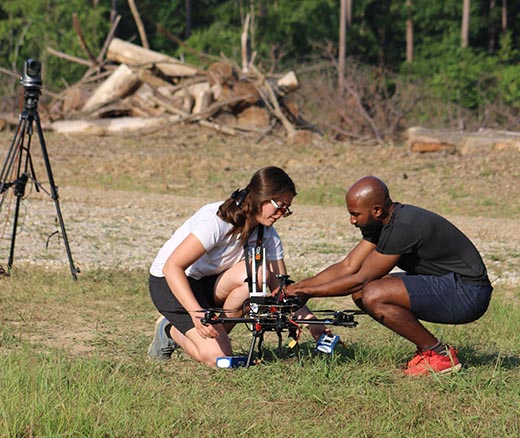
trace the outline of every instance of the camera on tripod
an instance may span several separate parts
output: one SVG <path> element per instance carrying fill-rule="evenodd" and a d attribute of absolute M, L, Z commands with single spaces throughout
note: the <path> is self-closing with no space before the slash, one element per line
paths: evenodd
<path fill-rule="evenodd" d="M 23 74 L 20 80 L 21 85 L 27 89 L 36 90 L 40 90 L 42 86 L 41 69 L 41 62 L 30 58 L 24 62 Z"/>
<path fill-rule="evenodd" d="M 24 108 L 20 115 L 20 120 L 5 161 L 0 173 L 0 212 L 5 198 L 3 194 L 8 188 L 13 187 L 16 198 L 12 221 L 11 247 L 9 253 L 6 275 L 9 275 L 13 264 L 17 228 L 21 202 L 25 195 L 25 187 L 29 180 L 33 184 L 37 192 L 44 187 L 37 179 L 34 170 L 31 152 L 32 135 L 35 127 L 47 173 L 50 192 L 44 189 L 45 192 L 51 196 L 55 203 L 57 218 L 61 231 L 61 235 L 64 242 L 73 279 L 77 279 L 78 268 L 74 266 L 59 202 L 59 198 L 53 175 L 37 108 L 42 86 L 41 70 L 42 66 L 40 62 L 29 57 L 24 63 L 23 72 L 19 82 L 24 88 Z M 0 274 L 3 269 L 0 265 Z"/>

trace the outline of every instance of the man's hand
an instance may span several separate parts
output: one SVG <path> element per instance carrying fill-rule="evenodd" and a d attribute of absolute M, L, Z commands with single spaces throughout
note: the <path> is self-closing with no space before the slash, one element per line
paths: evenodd
<path fill-rule="evenodd" d="M 302 307 L 304 306 L 311 297 L 304 292 L 298 289 L 298 283 L 294 283 L 286 286 L 286 295 L 288 296 L 292 296 L 296 297 L 299 301 Z"/>

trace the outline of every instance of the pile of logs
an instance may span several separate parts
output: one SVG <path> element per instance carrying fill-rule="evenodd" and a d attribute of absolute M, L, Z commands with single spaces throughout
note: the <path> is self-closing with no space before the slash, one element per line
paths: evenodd
<path fill-rule="evenodd" d="M 219 59 L 204 70 L 185 64 L 174 58 L 113 37 L 107 47 L 104 76 L 99 74 L 96 82 L 82 81 L 64 91 L 49 109 L 55 121 L 49 126 L 56 131 L 67 134 L 86 134 L 105 135 L 132 132 L 147 132 L 159 129 L 164 126 L 180 123 L 196 123 L 230 135 L 236 135 L 241 132 L 254 132 L 263 137 L 277 127 L 283 127 L 289 140 L 293 141 L 302 136 L 300 131 L 307 131 L 308 124 L 300 117 L 290 95 L 300 86 L 294 72 L 268 78 L 251 64 L 247 72 L 227 60 Z"/>

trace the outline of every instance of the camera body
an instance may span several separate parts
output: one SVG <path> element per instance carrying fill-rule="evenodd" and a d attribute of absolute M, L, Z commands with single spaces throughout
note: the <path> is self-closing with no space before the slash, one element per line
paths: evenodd
<path fill-rule="evenodd" d="M 21 85 L 27 89 L 36 91 L 41 89 L 42 85 L 41 70 L 41 64 L 39 61 L 29 58 L 24 63 L 23 74 L 20 80 Z"/>

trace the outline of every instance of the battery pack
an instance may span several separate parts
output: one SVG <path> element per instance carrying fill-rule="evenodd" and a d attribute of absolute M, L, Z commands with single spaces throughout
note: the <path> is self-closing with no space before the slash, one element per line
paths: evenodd
<path fill-rule="evenodd" d="M 249 359 L 245 356 L 226 356 L 222 357 L 218 357 L 216 360 L 216 364 L 217 368 L 236 368 L 244 366 L 248 365 L 247 364 L 247 359 Z"/>
<path fill-rule="evenodd" d="M 317 342 L 316 346 L 316 350 L 321 353 L 330 354 L 333 352 L 335 347 L 339 340 L 339 336 L 335 335 L 330 335 L 325 333 L 320 336 Z"/>

